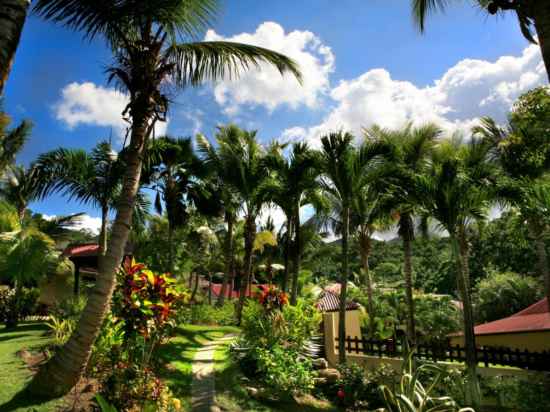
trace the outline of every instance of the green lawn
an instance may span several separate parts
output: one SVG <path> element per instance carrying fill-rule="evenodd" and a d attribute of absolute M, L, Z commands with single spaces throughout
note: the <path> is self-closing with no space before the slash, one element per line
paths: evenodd
<path fill-rule="evenodd" d="M 15 397 L 25 386 L 31 375 L 23 360 L 16 355 L 18 351 L 24 349 L 31 350 L 35 350 L 48 343 L 48 339 L 45 335 L 47 328 L 45 324 L 38 322 L 27 322 L 21 324 L 15 329 L 6 331 L 4 327 L 0 327 L 0 411 L 5 412 L 49 412 L 56 410 L 56 407 L 62 405 L 62 400 L 56 400 L 43 403 L 26 395 L 20 395 Z"/>
<path fill-rule="evenodd" d="M 243 375 L 238 367 L 229 356 L 228 348 L 230 341 L 227 344 L 219 347 L 215 352 L 216 388 L 216 403 L 223 411 L 230 412 L 239 412 L 243 411 L 252 412 L 334 412 L 339 410 L 328 402 L 319 400 L 309 396 L 301 398 L 296 401 L 283 402 L 261 401 L 250 398 L 245 388 L 246 384 L 243 380 Z"/>

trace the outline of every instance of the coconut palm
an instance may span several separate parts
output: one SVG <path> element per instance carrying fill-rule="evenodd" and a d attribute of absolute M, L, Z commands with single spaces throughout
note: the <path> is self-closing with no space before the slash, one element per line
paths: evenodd
<path fill-rule="evenodd" d="M 289 244 L 292 232 L 294 236 L 294 252 L 292 257 L 293 263 L 291 297 L 290 301 L 292 305 L 296 305 L 298 288 L 298 279 L 301 265 L 302 243 L 300 239 L 301 233 L 300 208 L 312 202 L 318 202 L 319 194 L 319 186 L 317 181 L 318 173 L 317 163 L 315 154 L 311 151 L 306 143 L 298 143 L 293 145 L 287 158 L 283 153 L 284 146 L 276 143 L 270 146 L 266 161 L 275 176 L 270 180 L 271 184 L 268 190 L 271 192 L 272 201 L 282 209 L 286 217 L 287 234 L 285 245 L 285 277 L 283 281 L 283 289 L 286 290 L 288 271 L 288 258 Z"/>
<path fill-rule="evenodd" d="M 475 407 L 479 406 L 480 399 L 479 384 L 476 372 L 477 364 L 473 313 L 470 295 L 469 250 L 467 231 L 472 222 L 486 219 L 496 179 L 497 169 L 490 156 L 490 145 L 473 138 L 468 144 L 464 144 L 457 138 L 440 144 L 434 152 L 432 164 L 427 172 L 416 176 L 415 187 L 418 201 L 429 215 L 434 217 L 448 233 L 456 261 L 459 292 L 463 302 L 463 322 L 468 380 L 467 394 L 469 404 Z"/>
<path fill-rule="evenodd" d="M 413 191 L 414 185 L 411 184 L 417 175 L 423 173 L 427 165 L 428 160 L 435 141 L 441 132 L 439 128 L 432 124 L 416 127 L 408 123 L 403 129 L 389 130 L 374 126 L 364 132 L 368 139 L 385 142 L 393 147 L 392 153 L 393 175 L 390 179 L 392 188 L 391 193 L 393 200 L 392 214 L 397 218 L 398 233 L 403 243 L 404 262 L 403 269 L 405 279 L 406 299 L 408 309 L 407 320 L 407 333 L 409 341 L 414 344 L 416 340 L 414 312 L 413 284 L 412 275 L 413 271 L 412 262 L 412 245 L 415 235 L 414 217 L 417 211 L 416 197 Z"/>
<path fill-rule="evenodd" d="M 30 0 L 0 0 L 0 91 L 0 96 L 3 94 L 3 90 L 13 63 L 14 58 L 20 39 L 22 31 L 30 4 Z"/>
<path fill-rule="evenodd" d="M 168 136 L 156 139 L 149 151 L 153 164 L 149 175 L 144 179 L 149 181 L 153 190 L 157 192 L 155 200 L 155 209 L 161 216 L 165 208 L 168 221 L 168 268 L 169 272 L 174 272 L 174 253 L 173 236 L 174 230 L 185 225 L 189 216 L 189 207 L 194 206 L 203 212 L 211 211 L 215 211 L 216 202 L 210 201 L 211 194 L 203 181 L 207 174 L 207 170 L 194 152 L 191 138 L 172 138 Z"/>
<path fill-rule="evenodd" d="M 524 37 L 531 43 L 536 43 L 533 32 L 533 27 L 538 37 L 538 40 L 549 79 L 550 79 L 550 2 L 546 1 L 534 0 L 470 0 L 470 2 L 478 5 L 492 15 L 500 14 L 508 11 L 512 12 L 517 16 L 520 29 Z M 413 16 L 421 31 L 425 31 L 425 22 L 428 15 L 432 12 L 445 9 L 451 3 L 446 0 L 411 0 Z"/>
<path fill-rule="evenodd" d="M 220 205 L 223 210 L 226 227 L 226 231 L 224 239 L 225 271 L 221 291 L 217 303 L 218 306 L 223 305 L 227 292 L 228 286 L 232 288 L 235 275 L 234 250 L 234 228 L 240 203 L 238 195 L 227 179 L 229 175 L 229 169 L 230 165 L 225 162 L 228 159 L 222 156 L 218 152 L 203 135 L 197 135 L 197 144 L 202 155 L 205 167 L 213 172 L 211 178 L 219 199 Z M 221 128 L 216 138 L 218 141 L 226 139 L 223 135 L 228 132 L 236 132 L 236 129 L 225 129 Z"/>
<path fill-rule="evenodd" d="M 256 220 L 268 199 L 268 193 L 265 189 L 269 175 L 265 162 L 265 149 L 258 143 L 255 131 L 244 131 L 233 125 L 221 127 L 217 136 L 218 148 L 217 152 L 221 162 L 227 166 L 226 182 L 230 185 L 241 200 L 245 223 L 244 234 L 244 272 L 241 282 L 239 298 L 239 304 L 237 310 L 237 319 L 240 324 L 246 291 L 250 284 L 252 273 L 252 262 L 256 232 Z"/>
<path fill-rule="evenodd" d="M 11 118 L 1 111 L 1 101 L 0 103 L 0 177 L 2 176 L 8 167 L 14 162 L 16 154 L 19 152 L 27 140 L 32 128 L 32 124 L 30 122 L 26 121 L 21 122 L 18 126 L 13 129 L 8 129 L 11 122 Z"/>
<path fill-rule="evenodd" d="M 388 154 L 386 145 L 378 142 L 366 141 L 357 149 L 353 144 L 353 137 L 350 133 L 338 132 L 329 134 L 321 139 L 322 147 L 319 157 L 319 165 L 321 174 L 320 181 L 321 188 L 326 195 L 336 200 L 341 209 L 339 218 L 342 237 L 342 269 L 340 277 L 341 290 L 340 295 L 339 326 L 339 362 L 344 363 L 346 358 L 345 347 L 346 330 L 345 325 L 346 311 L 347 283 L 349 275 L 348 259 L 348 244 L 351 210 L 354 197 L 377 176 L 382 159 L 382 155 Z"/>
<path fill-rule="evenodd" d="M 101 212 L 101 226 L 99 238 L 100 255 L 105 255 L 107 248 L 107 229 L 109 222 L 109 211 L 115 204 L 119 194 L 124 167 L 118 155 L 113 149 L 109 142 L 104 141 L 99 143 L 89 154 L 81 149 L 72 149 L 60 148 L 40 155 L 33 165 L 36 187 L 41 199 L 53 193 L 59 192 L 67 196 L 70 200 L 75 199 L 83 203 L 99 208 Z"/>
<path fill-rule="evenodd" d="M 113 52 L 115 64 L 108 69 L 109 77 L 130 99 L 123 113 L 130 125 L 129 141 L 124 160 L 126 166 L 121 193 L 107 254 L 101 261 L 98 281 L 75 331 L 63 350 L 59 351 L 35 376 L 30 390 L 50 396 L 66 393 L 78 380 L 84 370 L 90 355 L 91 347 L 99 331 L 115 286 L 115 272 L 122 259 L 129 232 L 135 198 L 139 188 L 143 154 L 149 138 L 158 122 L 166 119 L 170 101 L 168 93 L 173 90 L 202 84 L 206 80 L 225 79 L 238 76 L 242 69 L 260 68 L 260 62 L 274 66 L 282 73 L 289 72 L 300 79 L 300 73 L 295 63 L 285 56 L 260 47 L 230 42 L 193 42 L 194 38 L 206 28 L 217 10 L 218 2 L 214 0 L 172 0 L 138 1 L 134 0 L 108 1 L 37 0 L 33 9 L 39 16 L 82 32 L 88 39 L 103 38 Z"/>

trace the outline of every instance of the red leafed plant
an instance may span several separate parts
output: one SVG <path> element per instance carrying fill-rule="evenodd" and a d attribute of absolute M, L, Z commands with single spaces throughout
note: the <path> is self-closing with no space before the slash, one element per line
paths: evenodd
<path fill-rule="evenodd" d="M 284 305 L 288 304 L 288 298 L 287 294 L 281 291 L 274 286 L 270 286 L 258 294 L 258 300 L 261 305 L 268 311 L 276 309 L 282 309 Z"/>

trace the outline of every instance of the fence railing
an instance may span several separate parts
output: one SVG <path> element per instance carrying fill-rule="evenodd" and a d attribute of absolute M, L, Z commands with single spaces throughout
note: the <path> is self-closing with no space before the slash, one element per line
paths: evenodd
<path fill-rule="evenodd" d="M 488 367 L 492 365 L 509 366 L 538 371 L 550 371 L 550 351 L 536 352 L 531 352 L 527 350 L 512 349 L 508 348 L 483 346 L 476 349 L 477 361 Z M 374 340 L 348 336 L 345 341 L 346 352 L 371 356 L 401 358 L 405 355 L 406 349 L 401 343 L 391 339 L 387 340 Z M 414 356 L 419 359 L 449 362 L 466 362 L 465 348 L 459 345 L 441 344 L 419 344 L 414 347 Z M 338 345 L 339 340 L 337 336 L 335 340 Z"/>

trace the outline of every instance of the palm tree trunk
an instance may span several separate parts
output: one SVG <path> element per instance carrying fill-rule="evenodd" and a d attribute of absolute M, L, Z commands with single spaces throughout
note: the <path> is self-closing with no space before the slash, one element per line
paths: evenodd
<path fill-rule="evenodd" d="M 227 225 L 227 235 L 225 243 L 225 272 L 222 286 L 220 294 L 217 301 L 217 306 L 221 307 L 224 303 L 225 297 L 227 293 L 227 289 L 229 281 L 231 276 L 233 253 L 233 217 L 231 213 L 226 212 L 225 218 Z"/>
<path fill-rule="evenodd" d="M 451 235 L 451 242 L 454 248 L 457 260 L 458 274 L 458 285 L 463 304 L 463 322 L 467 373 L 466 402 L 476 410 L 478 410 L 481 402 L 481 396 L 477 372 L 477 353 L 475 339 L 473 310 L 470 295 L 469 252 L 469 247 L 464 228 L 459 231 L 459 239 L 457 240 L 455 234 Z"/>
<path fill-rule="evenodd" d="M 0 91 L 1 97 L 11 69 L 24 25 L 30 4 L 30 0 L 0 0 Z"/>
<path fill-rule="evenodd" d="M 173 274 L 174 270 L 174 259 L 173 254 L 174 256 L 173 233 L 173 225 L 168 220 L 168 271 Z"/>
<path fill-rule="evenodd" d="M 300 212 L 299 204 L 298 204 L 294 213 L 295 231 L 294 259 L 293 271 L 292 290 L 290 303 L 294 306 L 297 302 L 298 288 L 299 273 L 300 271 L 301 259 L 301 253 L 300 246 L 301 242 L 300 235 L 301 228 L 299 212 Z"/>
<path fill-rule="evenodd" d="M 99 256 L 105 256 L 107 249 L 107 236 L 108 214 L 108 206 L 103 205 L 102 208 L 101 227 L 99 235 Z"/>
<path fill-rule="evenodd" d="M 340 302 L 339 312 L 338 335 L 339 340 L 338 344 L 339 358 L 339 362 L 343 365 L 346 361 L 345 343 L 346 335 L 346 306 L 348 273 L 348 245 L 349 223 L 349 208 L 346 204 L 343 209 L 342 218 L 342 270 L 341 279 Z"/>
<path fill-rule="evenodd" d="M 103 323 L 105 316 L 109 310 L 112 295 L 116 285 L 116 271 L 122 261 L 131 226 L 133 209 L 136 195 L 139 189 L 142 164 L 142 156 L 149 128 L 147 115 L 143 112 L 139 114 L 134 110 L 133 124 L 130 144 L 125 159 L 126 167 L 120 199 L 107 253 L 100 263 L 98 278 L 75 330 L 70 339 L 61 350 L 57 351 L 55 356 L 36 374 L 29 387 L 30 391 L 35 394 L 48 397 L 55 397 L 66 394 L 79 380 L 86 368 L 91 352 L 92 347 Z"/>
<path fill-rule="evenodd" d="M 195 274 L 195 282 L 191 297 L 190 296 L 190 301 L 193 302 L 195 301 L 195 298 L 198 291 L 198 288 L 200 280 L 200 275 L 198 271 Z"/>
<path fill-rule="evenodd" d="M 367 308 L 369 320 L 369 337 L 373 339 L 375 330 L 375 315 L 372 284 L 370 274 L 369 259 L 371 248 L 371 238 L 368 229 L 362 230 L 361 228 L 359 236 L 360 250 L 361 262 L 363 271 L 364 281 L 367 291 Z"/>
<path fill-rule="evenodd" d="M 401 231 L 401 235 L 403 240 L 404 262 L 404 273 L 406 294 L 405 294 L 408 311 L 407 316 L 407 333 L 410 344 L 414 346 L 416 344 L 415 321 L 414 317 L 415 315 L 415 309 L 413 293 L 412 276 L 412 242 L 413 226 L 412 217 L 408 214 L 402 214 Z"/>
<path fill-rule="evenodd" d="M 282 291 L 286 293 L 288 289 L 289 268 L 290 256 L 290 246 L 292 231 L 292 219 L 287 217 L 287 223 L 286 221 L 287 230 L 284 248 L 284 267 L 285 265 L 282 284 Z"/>
<path fill-rule="evenodd" d="M 247 217 L 245 224 L 245 246 L 244 269 L 244 276 L 242 276 L 239 295 L 239 301 L 237 311 L 237 324 L 240 325 L 242 318 L 242 313 L 245 301 L 246 294 L 252 274 L 252 257 L 253 247 L 256 230 L 255 217 L 249 214 Z"/>
<path fill-rule="evenodd" d="M 547 75 L 550 81 L 550 2 L 546 1 L 537 0 L 532 2 L 534 22 L 542 55 L 543 60 L 545 64 Z"/>
<path fill-rule="evenodd" d="M 550 272 L 547 252 L 542 230 L 541 229 L 542 225 L 533 219 L 529 219 L 528 223 L 530 235 L 533 238 L 535 245 L 537 257 L 537 267 L 539 275 L 543 277 L 545 288 L 545 292 L 547 299 L 547 303 L 550 311 Z"/>

